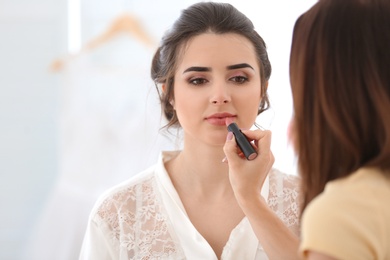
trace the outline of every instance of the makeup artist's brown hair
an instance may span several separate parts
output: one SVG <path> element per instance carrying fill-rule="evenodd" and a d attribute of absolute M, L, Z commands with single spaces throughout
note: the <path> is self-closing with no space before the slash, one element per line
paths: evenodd
<path fill-rule="evenodd" d="M 304 201 L 303 210 L 312 199 L 322 192 L 327 182 L 349 175 L 362 166 L 377 167 L 388 173 L 390 168 L 390 4 L 390 0 L 321 0 L 297 20 L 294 28 L 290 61 L 290 76 L 294 107 L 294 117 L 292 125 L 292 137 L 298 157 L 298 166 L 302 181 Z"/>
<path fill-rule="evenodd" d="M 171 103 L 173 99 L 174 83 L 174 75 L 177 67 L 177 63 L 182 54 L 185 44 L 193 37 L 205 33 L 210 32 L 218 34 L 235 33 L 245 37 L 254 45 L 260 69 L 262 102 L 259 107 L 258 114 L 269 108 L 269 101 L 267 91 L 267 83 L 271 74 L 271 65 L 268 56 L 265 43 L 260 35 L 255 31 L 253 23 L 242 13 L 231 5 L 226 3 L 206 2 L 201 2 L 192 5 L 182 11 L 181 15 L 162 39 L 160 46 L 153 57 L 151 69 L 151 77 L 155 83 L 159 94 L 163 112 L 168 122 L 167 127 L 174 126 L 180 126 L 176 115 Z M 165 83 L 165 91 L 161 91 L 160 85 Z"/>

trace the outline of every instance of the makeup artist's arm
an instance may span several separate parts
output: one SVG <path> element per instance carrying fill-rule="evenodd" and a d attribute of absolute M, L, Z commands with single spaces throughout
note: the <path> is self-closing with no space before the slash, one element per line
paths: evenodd
<path fill-rule="evenodd" d="M 224 151 L 229 165 L 229 177 L 237 200 L 242 210 L 249 220 L 254 231 L 260 243 L 270 259 L 299 259 L 298 255 L 299 239 L 293 232 L 289 230 L 276 214 L 275 214 L 261 195 L 261 189 L 266 177 L 272 166 L 274 161 L 273 155 L 270 149 L 271 135 L 271 131 L 254 130 L 256 131 L 242 131 L 248 138 L 254 140 L 257 147 L 258 155 L 254 160 L 249 161 L 241 157 L 237 153 L 237 146 L 234 137 L 230 132 L 224 147 Z"/>

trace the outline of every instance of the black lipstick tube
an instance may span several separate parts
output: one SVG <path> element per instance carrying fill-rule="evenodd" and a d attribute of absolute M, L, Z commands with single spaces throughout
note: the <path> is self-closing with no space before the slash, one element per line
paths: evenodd
<path fill-rule="evenodd" d="M 237 125 L 237 124 L 233 122 L 234 123 L 229 124 L 228 127 L 228 131 L 232 132 L 234 135 L 237 143 L 239 147 L 244 154 L 247 159 L 248 160 L 252 160 L 256 158 L 257 157 L 257 153 L 251 144 L 246 137 L 241 131 Z"/>

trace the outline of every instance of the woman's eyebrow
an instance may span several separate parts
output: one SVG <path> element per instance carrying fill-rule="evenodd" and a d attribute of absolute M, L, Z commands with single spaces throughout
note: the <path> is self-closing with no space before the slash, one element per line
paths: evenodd
<path fill-rule="evenodd" d="M 211 68 L 209 67 L 202 67 L 192 66 L 194 67 L 190 67 L 186 69 L 183 73 L 184 75 L 184 73 L 193 71 L 198 72 L 207 72 L 211 71 Z"/>
<path fill-rule="evenodd" d="M 252 68 L 250 69 L 254 70 L 254 68 L 248 64 L 246 63 L 242 63 L 238 64 L 232 65 L 225 67 L 229 70 L 231 70 L 243 68 Z"/>
<path fill-rule="evenodd" d="M 192 66 L 192 67 L 187 68 L 183 73 L 183 74 L 189 72 L 195 71 L 196 72 L 209 72 L 213 70 L 209 67 Z M 231 70 L 243 68 L 250 68 L 253 70 L 255 69 L 247 63 L 239 63 L 241 64 L 236 64 L 227 66 L 226 68 L 229 70 Z"/>

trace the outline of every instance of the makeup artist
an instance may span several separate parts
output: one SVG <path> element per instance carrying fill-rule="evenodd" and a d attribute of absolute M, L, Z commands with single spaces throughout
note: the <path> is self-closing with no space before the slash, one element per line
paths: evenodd
<path fill-rule="evenodd" d="M 390 0 L 320 0 L 299 18 L 295 24 L 290 61 L 290 75 L 294 107 L 294 113 L 292 133 L 294 146 L 298 156 L 298 166 L 303 184 L 304 201 L 302 223 L 302 243 L 300 247 L 301 256 L 305 259 L 348 259 L 361 260 L 374 259 L 381 260 L 390 259 L 390 72 Z"/>
<path fill-rule="evenodd" d="M 91 214 L 82 249 L 79 259 L 203 259 L 293 259 L 297 257 L 299 226 L 299 190 L 297 177 L 283 173 L 272 167 L 274 158 L 270 149 L 271 132 L 266 130 L 249 130 L 255 123 L 256 117 L 269 107 L 267 90 L 271 67 L 264 41 L 254 29 L 252 22 L 230 4 L 207 2 L 200 2 L 185 9 L 169 31 L 164 36 L 152 60 L 151 76 L 160 95 L 163 113 L 167 121 L 166 130 L 176 129 L 182 134 L 183 148 L 179 151 L 163 151 L 157 164 L 107 191 L 97 202 Z M 227 126 L 234 122 L 250 141 L 257 154 L 248 160 L 239 148 L 233 133 L 228 131 Z"/>

